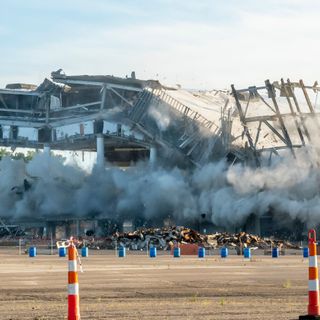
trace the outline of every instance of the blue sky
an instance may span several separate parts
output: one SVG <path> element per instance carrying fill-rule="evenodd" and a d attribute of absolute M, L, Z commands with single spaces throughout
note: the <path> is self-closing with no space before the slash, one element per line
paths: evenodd
<path fill-rule="evenodd" d="M 54 70 L 61 68 L 68 74 L 109 74 L 124 76 L 134 70 L 139 78 L 152 78 L 168 84 L 178 84 L 190 88 L 228 88 L 231 83 L 235 83 L 238 87 L 261 83 L 268 78 L 273 80 L 288 76 L 293 80 L 301 78 L 311 82 L 319 78 L 320 36 L 320 1 L 316 0 L 145 0 L 27 0 L 1 0 L 0 36 L 0 86 L 16 81 L 39 83 Z"/>

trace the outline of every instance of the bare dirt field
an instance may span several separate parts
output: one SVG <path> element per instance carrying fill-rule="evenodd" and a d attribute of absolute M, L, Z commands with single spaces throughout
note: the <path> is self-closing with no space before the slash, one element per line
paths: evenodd
<path fill-rule="evenodd" d="M 129 255 L 125 258 L 118 258 L 111 254 L 92 254 L 87 258 L 82 260 L 84 272 L 79 275 L 81 308 L 81 319 L 185 319 L 220 319 L 298 319 L 298 315 L 305 314 L 307 306 L 308 261 L 299 256 L 285 256 L 275 260 L 268 256 L 254 256 L 251 261 L 244 261 L 243 257 L 231 256 L 226 259 L 221 259 L 216 255 L 201 260 L 196 257 L 188 257 L 174 258 L 168 255 L 162 255 L 152 259 L 144 255 Z M 35 258 L 30 258 L 26 255 L 19 256 L 12 252 L 0 252 L 0 320 L 45 319 L 66 319 L 67 309 L 67 258 L 61 258 L 57 256 L 39 255 Z"/>

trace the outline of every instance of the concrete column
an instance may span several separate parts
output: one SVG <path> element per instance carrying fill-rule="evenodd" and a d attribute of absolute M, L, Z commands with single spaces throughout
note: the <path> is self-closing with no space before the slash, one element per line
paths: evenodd
<path fill-rule="evenodd" d="M 96 143 L 97 160 L 96 162 L 99 167 L 103 168 L 105 167 L 105 163 L 104 146 L 104 138 L 102 134 L 97 134 Z"/>
<path fill-rule="evenodd" d="M 50 153 L 51 149 L 49 144 L 44 144 L 43 153 L 49 155 L 50 157 Z"/>
<path fill-rule="evenodd" d="M 54 222 L 47 222 L 46 225 L 46 229 L 47 237 L 50 238 L 56 239 L 56 226 Z"/>
<path fill-rule="evenodd" d="M 48 231 L 46 225 L 45 227 L 44 225 L 42 234 L 43 238 L 47 238 L 48 236 Z"/>
<path fill-rule="evenodd" d="M 76 236 L 79 237 L 80 235 L 80 220 L 78 219 L 75 221 L 76 225 Z"/>
<path fill-rule="evenodd" d="M 67 222 L 66 222 L 64 226 L 65 228 L 65 238 L 71 238 L 69 237 L 74 236 L 72 233 L 70 223 L 70 221 L 69 221 Z"/>
<path fill-rule="evenodd" d="M 255 218 L 255 234 L 260 235 L 261 235 L 261 226 L 260 217 L 261 216 L 255 215 L 254 220 Z"/>
<path fill-rule="evenodd" d="M 149 160 L 150 165 L 154 166 L 156 164 L 157 158 L 157 150 L 155 146 L 151 146 L 153 147 L 150 147 L 150 151 Z"/>

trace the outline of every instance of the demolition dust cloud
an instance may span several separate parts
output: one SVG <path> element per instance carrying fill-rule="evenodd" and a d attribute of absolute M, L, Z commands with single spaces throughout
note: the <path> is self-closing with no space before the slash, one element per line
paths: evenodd
<path fill-rule="evenodd" d="M 320 223 L 320 173 L 317 150 L 311 147 L 298 150 L 295 158 L 288 154 L 282 157 L 274 158 L 272 165 L 263 165 L 259 168 L 252 168 L 239 164 L 230 166 L 224 161 L 208 164 L 192 171 L 183 171 L 176 168 L 168 170 L 160 166 L 152 167 L 145 163 L 141 163 L 125 171 L 115 168 L 103 170 L 96 168 L 89 174 L 74 166 L 66 165 L 62 159 L 44 154 L 38 154 L 27 165 L 23 161 L 4 158 L 0 162 L 0 215 L 20 217 L 25 216 L 46 216 L 70 214 L 84 215 L 93 214 L 111 218 L 124 217 L 129 218 L 140 217 L 144 219 L 163 218 L 169 215 L 177 221 L 188 218 L 198 218 L 201 213 L 206 213 L 207 219 L 220 226 L 241 226 L 252 213 L 262 215 L 272 208 L 280 216 L 286 216 L 308 223 Z"/>

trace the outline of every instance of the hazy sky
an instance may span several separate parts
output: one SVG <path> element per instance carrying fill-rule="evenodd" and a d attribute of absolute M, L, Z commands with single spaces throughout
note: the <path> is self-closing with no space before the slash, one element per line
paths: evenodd
<path fill-rule="evenodd" d="M 1 0 L 0 39 L 0 87 L 9 82 L 18 82 L 39 83 L 54 70 L 61 68 L 68 74 L 111 74 L 123 77 L 134 69 L 139 79 L 153 78 L 169 84 L 178 84 L 190 88 L 226 88 L 233 82 L 239 87 L 262 83 L 266 79 L 276 80 L 283 76 L 295 80 L 302 78 L 310 82 L 319 79 L 320 41 L 320 0 L 106 0 Z"/>

